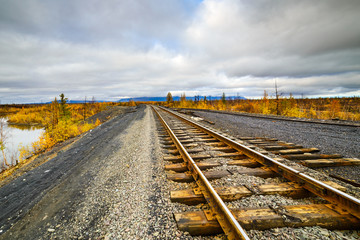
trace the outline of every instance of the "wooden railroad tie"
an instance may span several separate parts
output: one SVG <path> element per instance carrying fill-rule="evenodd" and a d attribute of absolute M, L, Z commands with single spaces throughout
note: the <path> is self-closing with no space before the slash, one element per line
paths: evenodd
<path fill-rule="evenodd" d="M 287 159 L 290 160 L 303 160 L 320 159 L 332 159 L 339 158 L 343 157 L 339 154 L 333 154 L 329 155 L 323 154 L 292 154 L 288 155 L 282 155 L 282 157 Z"/>
<path fill-rule="evenodd" d="M 254 160 L 250 159 L 242 159 L 238 160 L 232 160 L 227 162 L 227 165 L 233 165 L 246 167 L 253 168 L 261 166 L 262 165 L 258 162 Z"/>
<path fill-rule="evenodd" d="M 211 148 L 211 151 L 220 151 L 229 153 L 230 152 L 237 152 L 237 150 L 233 148 L 226 146 L 224 147 L 215 147 Z"/>
<path fill-rule="evenodd" d="M 359 159 L 343 158 L 340 158 L 336 159 L 321 159 L 303 160 L 299 163 L 308 167 L 315 168 L 325 167 L 342 166 L 356 165 L 360 165 L 360 161 Z"/>
<path fill-rule="evenodd" d="M 210 137 L 210 135 L 207 135 L 209 134 L 202 132 L 198 132 L 200 133 L 192 133 L 197 137 L 201 137 L 206 136 Z"/>
<path fill-rule="evenodd" d="M 177 182 L 192 182 L 194 181 L 193 177 L 190 173 L 184 172 L 186 173 L 179 173 L 167 174 L 167 179 Z M 209 180 L 219 179 L 223 177 L 231 175 L 232 174 L 228 171 L 225 170 L 221 171 L 212 171 L 204 172 L 205 177 Z"/>
<path fill-rule="evenodd" d="M 278 176 L 278 174 L 268 168 L 264 167 L 259 167 L 261 168 L 253 168 L 237 170 L 229 171 L 231 170 L 219 171 L 212 171 L 204 172 L 204 174 L 207 178 L 209 180 L 218 179 L 236 173 L 265 178 L 269 178 L 273 177 Z M 168 174 L 167 175 L 167 179 L 177 182 L 190 182 L 194 181 L 194 180 L 191 174 L 187 173 L 170 173 Z"/>
<path fill-rule="evenodd" d="M 195 143 L 187 143 L 189 144 L 184 144 L 182 145 L 186 148 L 191 148 L 196 147 L 199 145 Z M 162 148 L 169 149 L 177 149 L 175 145 L 173 144 L 169 144 L 171 145 L 163 145 Z"/>
<path fill-rule="evenodd" d="M 239 160 L 240 159 L 246 159 L 247 157 L 247 156 L 241 153 L 237 152 L 233 153 L 221 153 L 217 155 L 213 156 L 212 156 L 208 154 L 191 154 L 191 156 L 193 159 L 194 160 L 201 160 L 214 157 L 221 157 L 235 159 Z M 176 155 L 178 156 L 166 156 L 162 159 L 164 159 L 164 161 L 178 162 L 183 162 L 183 159 L 181 155 Z"/>
<path fill-rule="evenodd" d="M 170 154 L 178 155 L 179 153 L 180 152 L 176 149 L 171 149 L 173 150 L 166 150 L 165 153 Z M 190 149 L 186 151 L 189 153 L 197 153 L 202 152 L 205 150 L 203 149 Z"/>
<path fill-rule="evenodd" d="M 269 151 L 276 151 L 290 149 L 298 149 L 303 147 L 300 145 L 285 146 L 275 145 L 265 145 L 267 146 L 262 146 L 263 149 Z"/>
<path fill-rule="evenodd" d="M 175 163 L 177 164 L 173 164 L 165 165 L 165 170 L 179 172 L 184 172 L 188 171 L 187 165 L 184 163 Z M 196 165 L 202 170 L 204 170 L 215 167 L 221 166 L 221 164 L 217 162 L 198 162 Z"/>
<path fill-rule="evenodd" d="M 225 143 L 221 142 L 213 142 L 209 143 L 204 143 L 205 145 L 213 147 L 226 147 L 227 145 Z"/>
<path fill-rule="evenodd" d="M 179 138 L 179 141 L 183 144 L 192 143 L 195 141 L 192 139 L 190 139 L 186 138 L 188 139 L 184 139 L 180 140 Z M 159 142 L 164 145 L 172 145 L 173 143 L 173 141 L 171 140 L 167 140 Z"/>
<path fill-rule="evenodd" d="M 181 155 L 176 155 L 178 156 L 165 156 L 164 159 L 163 157 L 164 161 L 169 161 L 173 162 L 180 163 L 184 161 Z M 192 159 L 195 160 L 201 160 L 209 158 L 213 157 L 212 156 L 207 154 L 197 154 L 195 155 L 191 155 Z"/>
<path fill-rule="evenodd" d="M 293 149 L 288 149 L 276 151 L 272 151 L 272 153 L 280 155 L 295 154 L 297 154 L 312 153 L 321 151 L 317 148 L 297 148 Z"/>
<path fill-rule="evenodd" d="M 192 139 L 188 136 L 181 136 L 177 138 L 181 141 L 182 140 Z M 173 140 L 169 137 L 163 137 L 161 140 L 166 142 L 171 141 Z"/>
<path fill-rule="evenodd" d="M 340 176 L 332 174 L 329 174 L 329 176 L 339 180 L 347 183 L 357 187 L 360 187 L 360 183 L 356 182 L 356 181 L 344 178 Z"/>
<path fill-rule="evenodd" d="M 207 143 L 212 142 L 219 142 L 219 140 L 215 138 L 211 137 L 206 137 L 208 138 L 197 138 L 196 141 L 201 142 L 209 142 Z"/>
<path fill-rule="evenodd" d="M 240 160 L 240 159 L 244 159 L 248 158 L 247 156 L 242 153 L 238 152 L 231 152 L 229 153 L 220 153 L 214 156 L 215 157 L 219 157 L 228 158 Z"/>
<path fill-rule="evenodd" d="M 337 212 L 331 204 L 311 204 L 309 205 L 300 205 L 282 206 L 276 209 L 268 207 L 260 208 L 229 209 L 241 226 L 247 230 L 264 230 L 273 228 L 288 227 L 299 227 L 318 226 L 330 229 L 357 229 L 360 224 L 360 220 L 354 217 L 350 214 L 346 212 Z M 189 232 L 192 235 L 206 235 L 222 233 L 222 230 L 215 216 L 208 210 L 198 211 L 178 213 L 173 214 L 180 230 Z"/>
<path fill-rule="evenodd" d="M 232 160 L 227 162 L 227 165 L 233 165 L 247 167 L 251 168 L 255 168 L 261 166 L 261 164 L 251 159 L 243 159 L 241 160 Z M 171 170 L 177 172 L 183 172 L 188 171 L 188 170 L 185 163 L 178 163 L 174 164 L 169 164 L 165 165 L 165 170 Z M 223 165 L 217 162 L 197 162 L 196 165 L 201 169 L 207 169 Z"/>
<path fill-rule="evenodd" d="M 238 200 L 242 198 L 247 197 L 253 195 L 273 195 L 277 194 L 293 198 L 301 198 L 308 197 L 312 195 L 312 193 L 303 188 L 300 184 L 289 182 L 285 183 L 273 184 L 266 184 L 255 186 L 256 192 L 254 192 L 245 186 L 229 187 L 221 187 L 215 188 L 216 191 L 222 199 L 222 200 L 226 202 Z M 195 205 L 201 203 L 206 203 L 205 199 L 199 188 L 193 188 L 195 189 L 190 189 L 171 191 L 170 196 L 171 201 L 185 204 L 190 205 Z M 345 188 L 332 181 L 324 181 L 324 183 L 328 184 L 337 189 L 343 191 L 345 190 Z"/>
<path fill-rule="evenodd" d="M 256 168 L 252 168 L 233 170 L 230 172 L 235 173 L 242 174 L 246 175 L 259 177 L 264 178 L 270 178 L 277 177 L 278 175 L 277 173 L 273 171 L 266 167 L 258 167 Z"/>

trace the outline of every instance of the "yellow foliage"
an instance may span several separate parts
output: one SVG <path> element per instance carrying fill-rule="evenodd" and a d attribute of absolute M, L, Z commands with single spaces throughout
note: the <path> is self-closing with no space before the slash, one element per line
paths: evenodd
<path fill-rule="evenodd" d="M 309 110 L 309 116 L 307 117 L 315 119 L 317 118 L 317 114 L 316 110 L 315 110 L 311 107 Z"/>
<path fill-rule="evenodd" d="M 52 104 L 40 105 L 31 105 L 28 107 L 24 107 L 8 117 L 9 122 L 17 124 L 40 124 L 46 127 L 49 125 L 56 125 L 60 117 L 59 110 L 58 106 L 52 102 Z M 84 111 L 87 118 L 103 110 L 108 106 L 116 104 L 112 102 L 105 102 L 103 103 L 97 103 L 75 104 L 66 104 L 70 112 L 72 121 L 79 121 L 84 120 Z M 131 106 L 136 104 L 132 101 Z"/>
<path fill-rule="evenodd" d="M 96 120 L 95 124 L 91 124 L 83 121 L 84 117 L 84 112 L 86 117 L 89 117 L 103 110 L 110 105 L 114 105 L 114 103 L 97 103 L 77 104 L 69 104 L 69 110 L 71 114 L 71 118 L 59 118 L 59 109 L 57 105 L 57 100 L 48 105 L 34 106 L 20 109 L 17 113 L 10 116 L 9 120 L 14 123 L 29 124 L 38 123 L 45 126 L 45 132 L 40 136 L 38 140 L 32 143 L 30 147 L 24 147 L 20 146 L 19 151 L 20 151 L 19 162 L 31 155 L 40 153 L 56 144 L 90 130 L 101 124 L 99 119 Z"/>
<path fill-rule="evenodd" d="M 20 162 L 27 158 L 31 155 L 31 151 L 29 147 L 28 146 L 24 146 L 20 144 L 19 149 L 19 162 Z"/>
<path fill-rule="evenodd" d="M 206 101 L 202 100 L 195 102 L 191 100 L 187 100 L 184 93 L 181 99 L 182 100 L 173 102 L 172 104 L 162 103 L 170 107 L 185 108 L 210 109 L 211 110 L 224 110 L 246 112 L 264 114 L 277 114 L 277 107 L 279 110 L 280 115 L 292 117 L 304 118 L 325 119 L 338 118 L 344 120 L 360 121 L 360 97 L 344 98 L 328 98 L 306 99 L 295 99 L 291 94 L 289 98 L 282 97 L 279 100 L 268 98 L 266 91 L 263 98 L 259 100 L 226 100 L 225 102 L 218 100 Z"/>

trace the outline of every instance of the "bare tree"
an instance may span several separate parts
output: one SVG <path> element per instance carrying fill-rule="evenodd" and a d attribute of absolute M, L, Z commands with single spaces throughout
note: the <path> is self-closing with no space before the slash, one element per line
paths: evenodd
<path fill-rule="evenodd" d="M 180 97 L 180 102 L 186 102 L 186 96 L 184 91 L 183 95 L 182 93 Z"/>
<path fill-rule="evenodd" d="M 280 107 L 279 105 L 280 101 L 279 103 L 280 98 L 279 100 L 280 95 L 278 91 L 277 81 L 275 78 L 275 87 L 276 103 L 276 114 L 279 115 L 280 115 L 280 110 L 279 106 Z"/>
<path fill-rule="evenodd" d="M 2 120 L 0 120 L 0 150 L 2 153 L 4 161 L 3 164 L 3 168 L 7 168 L 5 167 L 10 165 L 9 164 L 7 161 L 6 154 L 5 155 L 6 144 L 8 136 L 8 133 L 6 129 L 5 128 L 5 122 Z"/>
<path fill-rule="evenodd" d="M 86 120 L 87 108 L 87 98 L 85 95 L 85 99 L 83 105 L 83 120 L 85 121 Z"/>
<path fill-rule="evenodd" d="M 50 107 L 51 119 L 51 123 L 50 123 L 52 128 L 53 128 L 58 124 L 59 118 L 59 112 L 60 110 L 58 101 L 56 97 L 55 98 L 53 102 L 51 102 Z"/>

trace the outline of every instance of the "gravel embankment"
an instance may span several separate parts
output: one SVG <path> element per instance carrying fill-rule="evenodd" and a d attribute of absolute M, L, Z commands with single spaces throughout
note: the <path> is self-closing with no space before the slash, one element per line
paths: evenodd
<path fill-rule="evenodd" d="M 214 127 L 236 137 L 261 137 L 276 138 L 282 141 L 290 142 L 308 148 L 316 147 L 320 149 L 322 154 L 340 154 L 348 158 L 360 158 L 360 127 L 356 127 L 329 125 L 324 125 L 318 124 L 286 121 L 261 118 L 255 118 L 217 113 L 198 111 L 193 110 L 196 116 L 202 117 L 215 123 Z M 335 174 L 355 181 L 360 183 L 360 166 L 345 166 L 341 167 L 330 167 L 317 170 L 330 174 Z"/>

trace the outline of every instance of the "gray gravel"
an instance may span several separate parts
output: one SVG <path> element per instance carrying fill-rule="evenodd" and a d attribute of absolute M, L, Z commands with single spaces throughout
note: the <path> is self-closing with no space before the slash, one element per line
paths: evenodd
<path fill-rule="evenodd" d="M 215 113 L 198 111 L 195 111 L 196 115 L 203 117 L 215 123 L 215 127 L 220 129 L 225 132 L 229 131 L 232 135 L 242 137 L 262 137 L 277 138 L 280 140 L 294 143 L 308 147 L 316 147 L 322 150 L 322 153 L 326 153 L 330 154 L 335 153 L 341 154 L 347 157 L 351 157 L 360 158 L 360 127 L 336 126 L 285 121 L 270 119 L 263 119 Z"/>
<path fill-rule="evenodd" d="M 0 207 L 1 211 L 0 218 L 1 234 L 0 239 L 51 239 L 60 238 L 64 239 L 97 237 L 101 236 L 101 229 L 96 227 L 98 222 L 107 214 L 111 204 L 106 200 L 116 188 L 111 187 L 116 177 L 115 172 L 109 172 L 106 178 L 102 178 L 101 174 L 108 169 L 109 164 L 118 160 L 115 156 L 124 144 L 123 140 L 127 127 L 140 119 L 144 117 L 144 107 L 140 107 L 135 113 L 122 114 L 90 131 L 67 149 L 58 152 L 57 156 L 9 183 L 0 189 Z"/>
<path fill-rule="evenodd" d="M 263 231 L 250 230 L 248 233 L 251 239 L 287 239 L 291 238 L 296 239 L 360 239 L 360 231 L 332 231 L 318 227 L 306 227 L 304 228 L 279 228 Z M 311 204 L 325 203 L 325 201 L 317 197 L 302 199 L 294 199 L 278 195 L 254 195 L 232 202 L 226 203 L 229 208 L 260 207 L 275 207 L 286 205 Z M 282 182 L 285 180 L 280 177 L 267 179 L 235 173 L 233 175 L 212 181 L 213 186 L 236 186 L 243 185 L 251 189 L 255 185 Z M 346 192 L 360 198 L 360 193 L 357 188 L 351 186 L 332 179 L 325 175 L 316 171 L 297 164 L 288 160 L 284 160 L 283 163 L 294 167 L 301 168 L 303 172 L 319 180 L 332 180 L 348 188 Z M 236 126 L 230 127 L 231 124 L 223 120 L 218 122 L 213 126 L 206 125 L 213 130 L 218 128 L 217 132 L 226 135 L 236 141 L 238 141 L 234 136 L 253 136 L 260 137 L 257 135 L 250 135 L 247 131 L 247 135 L 240 135 L 238 131 L 234 130 Z M 226 164 L 208 171 L 212 171 L 216 169 L 220 170 L 232 168 L 232 170 L 244 168 L 243 167 L 231 166 L 226 166 Z M 192 118 L 192 120 L 197 120 L 192 117 L 182 115 L 188 118 Z M 216 119 L 207 119 L 216 123 Z M 210 150 L 205 153 L 212 153 Z M 207 147 L 203 147 L 206 151 Z M 273 154 L 269 154 L 270 156 L 274 156 Z M 220 162 L 225 163 L 225 161 L 221 161 Z M 200 124 L 204 124 L 202 121 Z"/>
<path fill-rule="evenodd" d="M 238 137 L 261 137 L 276 138 L 282 141 L 290 142 L 308 148 L 316 147 L 320 149 L 322 154 L 339 154 L 349 158 L 360 158 L 360 127 L 338 126 L 286 121 L 261 118 L 255 118 L 217 113 L 198 111 L 194 111 L 196 115 L 211 121 L 215 123 L 214 127 L 219 129 L 226 133 Z M 330 167 L 317 170 L 329 174 L 335 174 L 360 183 L 360 166 L 346 166 L 344 167 Z"/>
<path fill-rule="evenodd" d="M 170 193 L 174 183 L 167 180 L 163 168 L 164 164 L 162 151 L 157 134 L 155 120 L 150 107 L 143 106 L 138 108 L 136 112 L 118 117 L 100 126 L 87 134 L 66 151 L 59 153 L 57 157 L 38 167 L 0 189 L 0 196 L 2 200 L 11 197 L 21 214 L 14 211 L 2 219 L 2 227 L 12 225 L 10 229 L 2 228 L 0 239 L 215 239 L 220 237 L 192 237 L 187 233 L 178 230 L 172 213 L 186 210 L 184 205 L 170 203 Z M 36 198 L 36 203 L 26 198 L 28 188 Z M 6 201 L 2 201 L 2 211 L 6 209 Z M 58 179 L 52 183 L 47 181 L 52 177 Z M 54 176 L 40 174 L 52 172 Z M 58 175 L 53 173 L 58 168 Z M 6 217 L 13 220 L 9 222 Z"/>
<path fill-rule="evenodd" d="M 19 204 L 10 224 L 3 218 L 4 223 L 14 225 L 4 234 L 0 235 L 0 239 L 225 239 L 224 235 L 201 237 L 192 237 L 188 233 L 179 231 L 173 217 L 173 213 L 194 210 L 200 210 L 205 205 L 189 206 L 170 202 L 170 190 L 185 189 L 196 186 L 194 184 L 176 183 L 166 179 L 166 173 L 163 169 L 164 164 L 163 153 L 157 131 L 159 124 L 155 122 L 155 118 L 150 108 L 142 106 L 135 112 L 113 119 L 90 132 L 68 149 L 58 154 L 58 156 L 9 184 L 0 189 L 0 197 L 4 198 L 9 194 Z M 312 228 L 284 228 L 265 231 L 249 231 L 250 239 L 359 239 L 359 232 L 345 231 L 329 231 L 322 228 L 314 227 Z M 262 196 L 264 202 L 260 203 L 258 196 L 252 196 L 232 203 L 234 207 L 247 206 L 293 204 L 308 200 L 294 200 L 279 196 Z M 233 176 L 215 181 L 216 185 L 224 185 L 230 182 L 235 185 L 250 185 L 283 181 L 279 178 L 265 179 L 249 176 L 245 177 L 235 173 Z M 27 201 L 25 189 L 35 197 L 35 201 Z M 204 152 L 213 153 L 203 145 Z M 219 162 L 224 162 L 221 158 L 217 158 Z M 53 183 L 48 183 L 49 179 L 53 179 Z M 29 204 L 25 209 L 22 205 Z M 60 171 L 56 176 L 55 170 Z"/>

